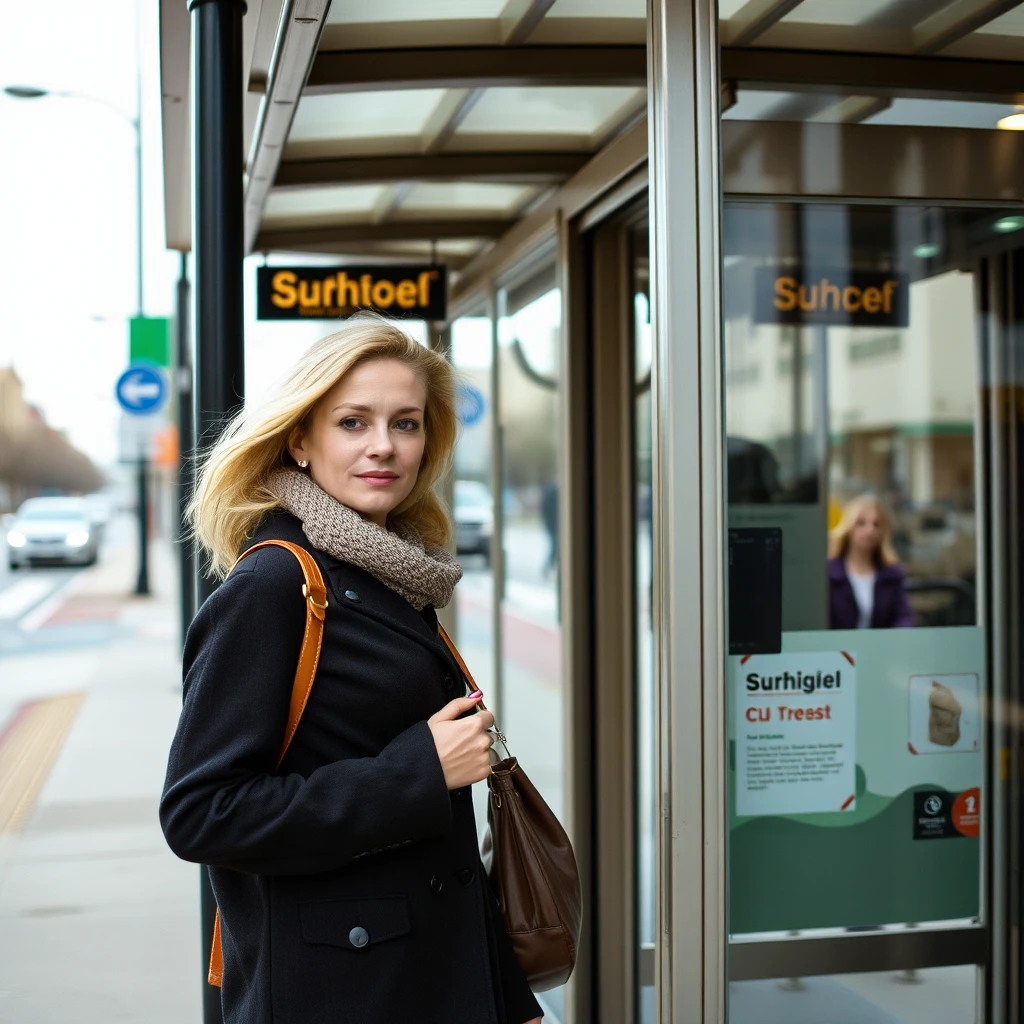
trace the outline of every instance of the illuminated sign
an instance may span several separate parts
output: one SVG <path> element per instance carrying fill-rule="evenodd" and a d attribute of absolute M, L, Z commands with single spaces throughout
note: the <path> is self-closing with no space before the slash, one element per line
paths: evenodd
<path fill-rule="evenodd" d="M 445 266 L 350 265 L 342 267 L 259 267 L 257 271 L 257 317 L 263 320 L 335 319 L 347 317 L 361 309 L 372 309 L 391 317 L 444 321 L 446 317 L 446 270 Z"/>
<path fill-rule="evenodd" d="M 816 270 L 812 272 L 799 267 L 791 268 L 759 267 L 755 279 L 755 322 L 800 325 L 816 324 L 857 326 L 906 327 L 909 322 L 909 277 L 904 273 L 861 270 Z"/>

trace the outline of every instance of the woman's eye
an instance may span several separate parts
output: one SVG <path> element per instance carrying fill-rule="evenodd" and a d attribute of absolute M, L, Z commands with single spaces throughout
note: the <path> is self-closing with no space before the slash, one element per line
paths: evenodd
<path fill-rule="evenodd" d="M 361 421 L 357 418 L 353 417 L 349 417 L 342 420 L 339 425 L 340 426 L 346 429 L 356 429 L 361 425 Z"/>
<path fill-rule="evenodd" d="M 413 419 L 404 419 L 396 422 L 396 428 L 400 430 L 412 432 L 419 429 L 419 422 Z"/>

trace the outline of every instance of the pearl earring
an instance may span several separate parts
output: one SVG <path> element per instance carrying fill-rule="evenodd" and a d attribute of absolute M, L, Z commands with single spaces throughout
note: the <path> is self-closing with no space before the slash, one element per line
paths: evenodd
<path fill-rule="evenodd" d="M 309 465 L 308 460 L 300 460 L 297 465 L 301 468 L 305 468 Z"/>

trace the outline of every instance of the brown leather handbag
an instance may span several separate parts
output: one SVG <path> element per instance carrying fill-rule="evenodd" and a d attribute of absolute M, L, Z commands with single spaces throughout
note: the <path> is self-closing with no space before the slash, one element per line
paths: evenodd
<path fill-rule="evenodd" d="M 569 838 L 560 823 L 513 756 L 493 764 L 489 776 L 488 829 L 483 841 L 482 859 L 499 902 L 512 945 L 533 991 L 544 991 L 566 983 L 576 963 L 582 924 L 582 895 L 578 869 Z M 477 688 L 469 670 L 446 632 L 440 626 L 438 630 L 473 690 Z M 504 735 L 495 730 L 498 739 L 509 754 Z"/>

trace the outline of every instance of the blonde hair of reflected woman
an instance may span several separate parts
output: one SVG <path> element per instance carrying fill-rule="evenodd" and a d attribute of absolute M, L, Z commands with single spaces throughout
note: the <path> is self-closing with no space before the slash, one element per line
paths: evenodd
<path fill-rule="evenodd" d="M 200 459 L 196 488 L 186 515 L 193 534 L 208 555 L 210 572 L 225 578 L 247 538 L 251 537 L 262 517 L 282 503 L 265 487 L 272 471 L 295 464 L 287 450 L 288 437 L 295 427 L 306 427 L 318 402 L 355 365 L 374 359 L 394 359 L 412 368 L 426 382 L 427 398 L 424 416 L 425 449 L 415 486 L 405 500 L 389 514 L 389 524 L 411 525 L 427 545 L 445 546 L 452 531 L 450 514 L 433 489 L 450 467 L 458 434 L 455 372 L 445 357 L 417 343 L 395 324 L 379 315 L 363 313 L 347 321 L 342 328 L 313 344 L 289 374 L 263 402 L 236 415 L 213 446 Z"/>
<path fill-rule="evenodd" d="M 876 510 L 882 527 L 882 535 L 876 554 L 882 565 L 896 565 L 899 560 L 891 544 L 891 517 L 880 501 L 874 495 L 861 495 L 848 502 L 843 511 L 840 521 L 829 534 L 828 556 L 832 558 L 837 557 L 845 557 L 849 550 L 850 538 L 859 516 L 870 508 Z"/>

